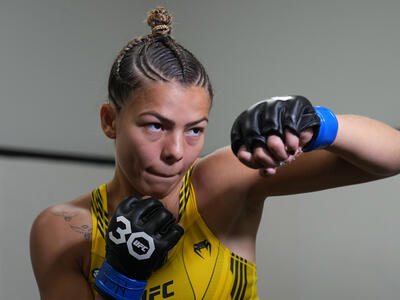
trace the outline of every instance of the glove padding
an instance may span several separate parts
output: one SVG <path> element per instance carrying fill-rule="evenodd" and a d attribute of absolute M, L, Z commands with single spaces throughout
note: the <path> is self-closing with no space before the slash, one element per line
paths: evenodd
<path fill-rule="evenodd" d="M 163 205 L 160 200 L 153 198 L 129 197 L 120 203 L 110 221 L 106 238 L 106 258 L 109 264 L 120 273 L 130 278 L 137 280 L 147 281 L 153 271 L 160 267 L 165 263 L 169 250 L 173 248 L 182 236 L 184 231 L 182 227 L 176 223 L 174 216 Z"/>
<path fill-rule="evenodd" d="M 248 151 L 252 152 L 255 146 L 262 145 L 266 145 L 267 138 L 271 135 L 278 135 L 284 142 L 284 130 L 289 129 L 299 136 L 301 132 L 308 128 L 313 128 L 314 132 L 312 139 L 308 144 L 312 142 L 318 135 L 320 124 L 320 120 L 309 100 L 302 96 L 287 96 L 285 97 L 275 97 L 256 103 L 247 110 L 240 114 L 235 121 L 232 127 L 231 134 L 231 147 L 234 154 L 237 155 L 240 147 L 244 144 Z"/>

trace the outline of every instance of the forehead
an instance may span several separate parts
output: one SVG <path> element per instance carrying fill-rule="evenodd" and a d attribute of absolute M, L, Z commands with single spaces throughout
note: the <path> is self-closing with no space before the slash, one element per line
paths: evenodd
<path fill-rule="evenodd" d="M 210 107 L 210 102 L 208 92 L 205 88 L 194 86 L 190 86 L 186 87 L 178 83 L 155 82 L 146 85 L 134 92 L 127 104 L 127 109 L 131 111 L 131 112 L 140 113 L 144 111 L 155 111 L 167 117 L 175 117 L 194 116 L 192 117 L 208 115 Z"/>

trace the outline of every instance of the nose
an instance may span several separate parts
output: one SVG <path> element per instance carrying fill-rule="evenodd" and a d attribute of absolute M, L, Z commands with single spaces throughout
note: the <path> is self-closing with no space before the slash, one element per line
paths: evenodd
<path fill-rule="evenodd" d="M 184 138 L 182 133 L 176 132 L 172 132 L 165 137 L 163 148 L 161 155 L 161 159 L 167 163 L 167 164 L 171 165 L 181 160 L 182 160 L 183 156 L 184 148 Z"/>

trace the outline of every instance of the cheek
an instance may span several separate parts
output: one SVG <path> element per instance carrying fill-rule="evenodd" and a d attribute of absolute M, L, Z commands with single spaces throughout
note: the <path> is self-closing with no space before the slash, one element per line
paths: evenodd
<path fill-rule="evenodd" d="M 142 142 L 139 134 L 132 133 L 128 132 L 121 132 L 121 130 L 116 139 L 116 149 L 117 157 L 121 164 L 122 168 L 139 168 L 143 164 L 146 159 L 146 152 Z"/>
<path fill-rule="evenodd" d="M 123 151 L 125 151 L 125 156 L 129 157 L 130 161 L 134 162 L 136 167 L 142 170 L 142 169 L 159 163 L 160 158 L 160 154 L 162 142 L 159 138 L 155 139 L 150 136 L 145 134 L 140 130 L 134 130 L 125 136 L 123 143 Z"/>
<path fill-rule="evenodd" d="M 153 164 L 153 162 L 158 160 L 159 156 L 157 145 L 156 143 L 147 143 L 144 141 L 135 145 L 135 151 L 138 159 L 140 159 L 140 163 L 146 167 Z"/>
<path fill-rule="evenodd" d="M 204 135 L 197 140 L 193 139 L 189 139 L 187 143 L 187 150 L 185 154 L 185 166 L 190 167 L 200 154 L 203 148 L 204 142 Z"/>

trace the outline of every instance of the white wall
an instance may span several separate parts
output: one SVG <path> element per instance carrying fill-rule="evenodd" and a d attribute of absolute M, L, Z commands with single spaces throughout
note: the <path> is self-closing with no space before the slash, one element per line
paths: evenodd
<path fill-rule="evenodd" d="M 337 113 L 354 113 L 366 115 L 396 126 L 400 126 L 398 97 L 400 32 L 400 2 L 396 0 L 324 0 L 216 1 L 90 0 L 86 1 L 58 0 L 1 0 L 0 6 L 0 147 L 11 146 L 31 149 L 112 155 L 112 144 L 104 139 L 99 126 L 98 107 L 105 99 L 108 72 L 114 58 L 130 38 L 149 33 L 144 21 L 146 12 L 159 4 L 168 7 L 175 17 L 173 35 L 204 62 L 214 83 L 215 97 L 204 153 L 208 153 L 228 143 L 230 125 L 239 111 L 258 100 L 275 95 L 301 94 L 310 98 L 314 104 L 330 107 Z M 325 299 L 397 299 L 399 294 L 399 273 L 398 202 L 399 176 L 374 183 L 312 194 L 268 199 L 258 241 L 258 274 L 261 299 Z M 30 225 L 39 211 L 52 204 L 67 201 L 110 179 L 112 168 L 31 160 L 19 160 L 2 157 L 0 161 L 1 212 L 0 275 L 0 299 L 34 299 L 38 297 L 29 261 L 28 240 Z"/>
<path fill-rule="evenodd" d="M 107 97 L 107 80 L 110 67 L 119 50 L 132 38 L 149 33 L 149 28 L 144 21 L 147 11 L 160 4 L 168 7 L 174 15 L 173 36 L 192 51 L 206 65 L 214 85 L 216 94 L 204 153 L 209 152 L 228 143 L 230 125 L 238 113 L 255 101 L 276 95 L 299 94 L 307 96 L 315 104 L 327 106 L 339 113 L 356 113 L 370 116 L 399 127 L 398 81 L 400 37 L 400 2 L 396 0 L 302 0 L 237 1 L 125 0 L 114 1 L 100 0 L 77 1 L 69 0 L 1 0 L 0 5 L 0 99 L 0 145 L 101 154 L 112 154 L 112 145 L 106 141 L 99 127 L 98 107 Z"/>
<path fill-rule="evenodd" d="M 1 192 L 0 229 L 1 240 L 0 245 L 0 299 L 38 299 L 39 297 L 30 262 L 29 247 L 29 235 L 31 226 L 36 216 L 48 206 L 73 200 L 78 196 L 88 192 L 110 179 L 113 174 L 113 169 L 109 167 L 46 161 L 25 159 L 16 159 L 4 157 L 0 157 L 0 188 Z"/>
<path fill-rule="evenodd" d="M 393 177 L 376 182 L 326 191 L 287 197 L 272 198 L 266 201 L 263 219 L 258 237 L 257 254 L 260 294 L 260 299 L 287 300 L 396 300 L 400 294 L 400 248 L 399 229 L 400 224 L 399 177 Z"/>

